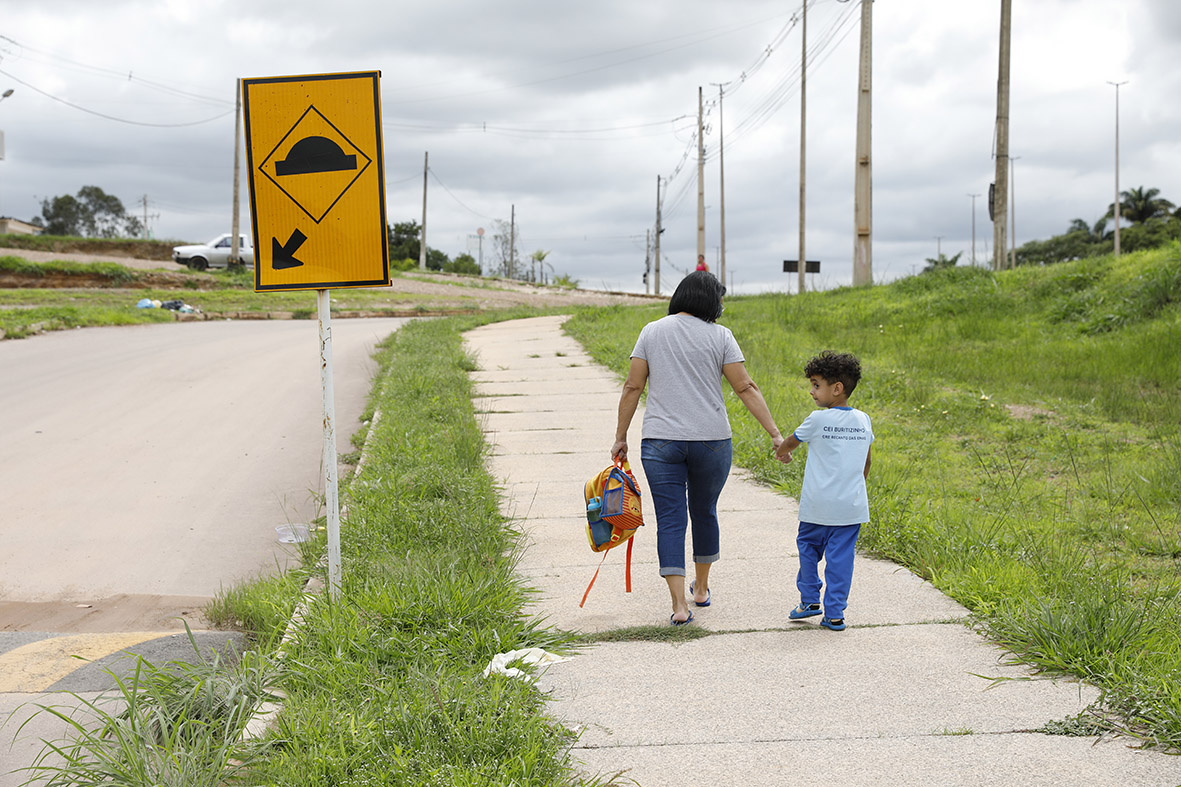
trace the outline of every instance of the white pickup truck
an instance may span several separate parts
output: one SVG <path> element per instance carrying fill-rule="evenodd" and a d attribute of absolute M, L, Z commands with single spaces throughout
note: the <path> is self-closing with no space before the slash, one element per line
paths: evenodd
<path fill-rule="evenodd" d="M 225 233 L 204 244 L 186 245 L 174 247 L 172 251 L 172 257 L 174 261 L 198 271 L 216 267 L 227 267 L 232 249 L 232 233 Z M 254 266 L 254 256 L 250 237 L 246 235 L 239 235 L 239 258 L 242 264 L 248 266 Z"/>

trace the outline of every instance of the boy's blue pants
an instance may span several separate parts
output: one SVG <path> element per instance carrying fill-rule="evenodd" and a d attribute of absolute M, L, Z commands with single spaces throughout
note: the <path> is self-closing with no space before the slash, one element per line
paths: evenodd
<path fill-rule="evenodd" d="M 861 525 L 831 526 L 800 522 L 797 540 L 800 565 L 797 582 L 802 604 L 820 603 L 821 582 L 818 567 L 819 561 L 823 558 L 826 564 L 825 569 L 823 609 L 825 618 L 843 618 L 845 611 L 853 573 L 855 546 Z"/>

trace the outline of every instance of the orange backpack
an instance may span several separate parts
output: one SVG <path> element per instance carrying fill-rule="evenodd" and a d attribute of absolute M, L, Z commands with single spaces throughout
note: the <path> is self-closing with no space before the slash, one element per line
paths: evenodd
<path fill-rule="evenodd" d="M 626 542 L 628 546 L 625 572 L 626 592 L 631 592 L 631 557 L 634 533 L 643 525 L 640 490 L 627 461 L 616 458 L 615 463 L 589 479 L 584 486 L 584 498 L 587 516 L 586 530 L 589 543 L 594 552 L 604 552 L 603 557 L 582 599 L 580 607 L 584 605 L 609 550 L 621 545 Z"/>

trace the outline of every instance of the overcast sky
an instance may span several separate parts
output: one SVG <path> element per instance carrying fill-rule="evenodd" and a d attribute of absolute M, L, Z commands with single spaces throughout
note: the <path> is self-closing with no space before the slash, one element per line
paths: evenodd
<path fill-rule="evenodd" d="M 552 266 L 590 286 L 644 292 L 645 232 L 655 225 L 657 177 L 665 178 L 662 290 L 667 292 L 694 263 L 696 244 L 696 116 L 699 85 L 706 96 L 706 247 L 715 273 L 720 240 L 719 139 L 724 139 L 727 279 L 739 293 L 794 289 L 781 264 L 798 252 L 801 33 L 799 4 L 758 0 L 598 0 L 594 3 L 456 2 L 149 0 L 0 0 L 0 91 L 15 91 L 0 106 L 6 156 L 0 163 L 0 214 L 27 220 L 40 213 L 40 200 L 98 185 L 142 218 L 145 201 L 152 236 L 196 242 L 229 230 L 233 165 L 236 78 L 380 70 L 388 220 L 421 219 L 423 154 L 429 150 L 428 244 L 449 254 L 478 253 L 474 233 L 485 227 L 484 263 L 492 260 L 487 238 L 515 206 L 520 251 L 549 250 Z M 1064 232 L 1074 217 L 1094 222 L 1114 199 L 1115 89 L 1107 81 L 1128 83 L 1120 88 L 1120 185 L 1154 187 L 1181 204 L 1181 4 L 1174 0 L 1017 0 L 1013 5 L 1011 132 L 1018 244 Z M 972 255 L 972 193 L 986 195 L 993 177 L 1000 0 L 878 0 L 873 12 L 873 275 L 878 282 L 911 274 L 937 253 Z M 823 261 L 818 288 L 848 284 L 852 270 L 854 157 L 860 16 L 859 1 L 813 0 L 808 12 L 807 257 Z M 991 252 L 992 229 L 984 195 L 976 200 L 976 255 L 982 262 Z M 243 228 L 249 228 L 249 201 L 243 188 Z M 726 85 L 722 113 L 717 107 L 718 83 Z"/>

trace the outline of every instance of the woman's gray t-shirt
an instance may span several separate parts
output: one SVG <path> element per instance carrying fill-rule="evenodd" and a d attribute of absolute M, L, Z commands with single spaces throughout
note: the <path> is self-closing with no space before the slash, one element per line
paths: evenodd
<path fill-rule="evenodd" d="M 642 432 L 644 438 L 676 440 L 722 440 L 732 437 L 721 388 L 722 366 L 745 360 L 731 331 L 726 327 L 685 314 L 673 314 L 648 324 L 642 329 L 631 357 L 646 360 L 649 369 L 648 394 Z"/>

